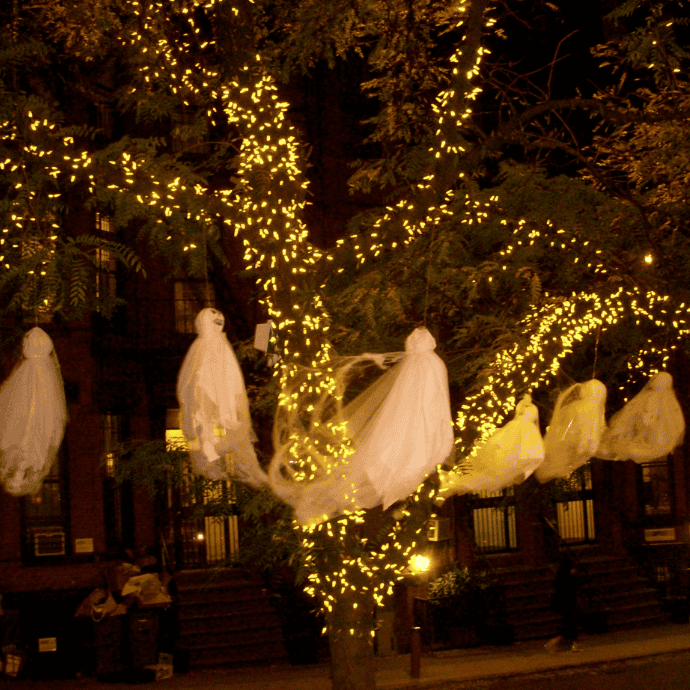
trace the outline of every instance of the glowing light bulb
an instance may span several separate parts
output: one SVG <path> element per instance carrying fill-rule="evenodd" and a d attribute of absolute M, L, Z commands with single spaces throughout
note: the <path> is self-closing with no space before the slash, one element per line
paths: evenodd
<path fill-rule="evenodd" d="M 419 573 L 426 572 L 430 565 L 430 558 L 420 555 L 414 555 L 410 560 L 410 569 L 414 572 Z"/>

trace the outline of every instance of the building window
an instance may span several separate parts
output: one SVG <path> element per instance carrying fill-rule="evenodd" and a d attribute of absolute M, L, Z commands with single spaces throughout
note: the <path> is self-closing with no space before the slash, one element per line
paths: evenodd
<path fill-rule="evenodd" d="M 594 541 L 596 537 L 594 513 L 594 506 L 591 468 L 589 464 L 576 471 L 567 479 L 568 485 L 566 489 L 570 496 L 570 500 L 560 501 L 556 504 L 558 532 L 562 540 L 569 543 L 586 543 Z"/>
<path fill-rule="evenodd" d="M 36 562 L 44 560 L 52 561 L 56 557 L 63 557 L 68 554 L 69 544 L 67 525 L 68 521 L 67 503 L 64 488 L 64 477 L 65 453 L 61 450 L 49 473 L 44 480 L 38 493 L 23 497 L 22 502 L 23 546 L 25 560 Z"/>
<path fill-rule="evenodd" d="M 654 462 L 642 464 L 643 496 L 645 516 L 668 516 L 673 514 L 673 487 L 672 466 L 669 458 Z"/>
<path fill-rule="evenodd" d="M 104 451 L 103 458 L 104 472 L 107 478 L 115 478 L 115 450 L 120 441 L 120 428 L 121 424 L 119 415 L 105 414 L 102 418 L 103 445 Z"/>
<path fill-rule="evenodd" d="M 478 549 L 486 553 L 503 552 L 517 549 L 517 536 L 514 492 L 512 486 L 506 489 L 495 491 L 483 491 L 473 495 L 473 528 L 475 543 Z"/>
<path fill-rule="evenodd" d="M 194 321 L 198 313 L 204 308 L 214 306 L 215 298 L 213 287 L 209 281 L 176 281 L 174 285 L 175 320 L 175 329 L 177 333 L 195 333 Z"/>
<path fill-rule="evenodd" d="M 96 248 L 96 263 L 97 267 L 95 292 L 98 301 L 112 302 L 116 298 L 117 290 L 117 282 L 116 278 L 118 263 L 117 259 L 112 252 L 100 248 Z M 112 220 L 109 216 L 97 213 L 95 215 L 95 228 L 96 232 L 106 239 L 111 239 L 108 235 L 114 234 L 115 230 Z"/>
<path fill-rule="evenodd" d="M 239 527 L 237 515 L 214 515 L 214 503 L 225 507 L 235 504 L 235 487 L 230 481 L 199 481 L 199 477 L 193 475 L 190 463 L 184 465 L 184 478 L 180 484 L 167 493 L 167 507 L 169 514 L 173 515 L 172 524 L 165 531 L 170 534 L 174 543 L 167 551 L 174 553 L 176 566 L 190 568 L 221 563 L 236 556 L 239 548 Z M 180 428 L 180 409 L 168 409 L 166 417 L 166 445 L 169 450 L 187 450 L 188 442 Z"/>

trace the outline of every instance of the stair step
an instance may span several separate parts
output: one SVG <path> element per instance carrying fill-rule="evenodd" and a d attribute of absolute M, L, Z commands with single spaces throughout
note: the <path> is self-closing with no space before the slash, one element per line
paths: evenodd
<path fill-rule="evenodd" d="M 186 646 L 191 650 L 205 649 L 218 647 L 250 645 L 261 643 L 276 642 L 280 637 L 280 626 L 262 628 L 254 628 L 248 627 L 223 631 L 214 631 L 211 633 L 188 635 L 183 635 L 186 639 Z"/>
<path fill-rule="evenodd" d="M 246 606 L 247 602 L 231 602 L 233 601 L 196 603 L 187 605 L 180 604 L 180 620 L 186 620 L 204 618 L 222 618 L 223 616 L 244 615 L 252 615 L 253 612 L 258 610 L 262 612 L 266 611 L 266 601 L 257 600 L 250 606 Z"/>
<path fill-rule="evenodd" d="M 247 631 L 253 631 L 259 629 L 271 629 L 280 630 L 281 626 L 275 614 L 271 614 L 258 617 L 253 617 L 249 623 L 245 617 L 241 617 L 226 619 L 211 619 L 203 618 L 180 621 L 180 636 L 189 635 L 208 634 L 221 635 L 229 633 Z"/>
<path fill-rule="evenodd" d="M 190 651 L 190 667 L 194 668 L 209 667 L 238 667 L 270 663 L 273 664 L 283 662 L 287 663 L 287 656 L 282 646 L 269 646 L 264 643 L 236 646 L 229 645 L 224 647 L 218 646 L 200 650 Z"/>
<path fill-rule="evenodd" d="M 626 600 L 632 603 L 648 602 L 656 605 L 660 605 L 656 590 L 651 588 L 640 588 L 633 590 L 622 590 L 601 594 L 593 599 L 602 603 L 602 605 L 619 605 Z"/>
<path fill-rule="evenodd" d="M 222 604 L 218 603 L 214 605 L 210 602 L 202 604 L 197 604 L 181 605 L 179 611 L 179 619 L 182 621 L 211 620 L 225 619 L 229 617 L 239 617 L 271 615 L 275 615 L 275 610 L 267 600 L 259 600 L 251 602 L 226 602 Z"/>
<path fill-rule="evenodd" d="M 262 584 L 251 580 L 239 569 L 218 571 L 185 571 L 176 575 L 179 600 L 179 635 L 181 647 L 189 650 L 190 666 L 197 668 L 209 666 L 241 666 L 256 663 L 271 663 L 287 659 L 280 621 Z"/>
<path fill-rule="evenodd" d="M 265 592 L 254 584 L 249 582 L 244 583 L 237 583 L 219 584 L 211 586 L 203 586 L 178 589 L 180 601 L 183 603 L 202 602 L 212 599 L 215 600 L 247 600 L 261 598 L 265 597 Z"/>
<path fill-rule="evenodd" d="M 610 627 L 631 627 L 651 624 L 665 620 L 654 588 L 650 587 L 649 582 L 640 576 L 637 567 L 626 557 L 609 555 L 595 551 L 590 547 L 582 547 L 576 554 L 580 563 L 583 583 L 581 593 L 592 601 L 593 608 L 606 611 Z M 495 575 L 505 586 L 506 608 L 506 620 L 514 626 L 516 639 L 535 639 L 555 635 L 560 625 L 560 617 L 550 609 L 554 588 L 555 566 L 538 566 L 533 568 L 520 566 L 513 568 L 497 569 Z"/>
<path fill-rule="evenodd" d="M 218 582 L 222 581 L 225 582 L 235 580 L 243 580 L 245 581 L 249 579 L 243 569 L 239 568 L 230 568 L 226 569 L 203 569 L 178 571 L 175 575 L 176 582 L 179 584 L 198 584 Z"/>

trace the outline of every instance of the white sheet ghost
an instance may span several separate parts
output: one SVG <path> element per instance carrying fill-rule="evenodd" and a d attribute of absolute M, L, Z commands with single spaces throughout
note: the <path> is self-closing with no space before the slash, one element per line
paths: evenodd
<path fill-rule="evenodd" d="M 42 329 L 34 327 L 23 338 L 23 359 L 0 388 L 0 480 L 8 493 L 18 496 L 36 493 L 53 465 L 64 435 L 67 413 L 62 377 L 51 339 Z"/>
<path fill-rule="evenodd" d="M 453 471 L 439 471 L 440 479 L 439 495 L 444 498 L 450 495 L 484 491 L 496 491 L 523 482 L 543 462 L 545 453 L 543 440 L 539 428 L 538 408 L 532 403 L 530 394 L 526 394 L 516 407 L 514 418 L 494 433 L 470 460 L 471 464 L 469 471 L 463 474 Z"/>
<path fill-rule="evenodd" d="M 666 372 L 659 372 L 651 378 L 639 393 L 624 405 L 624 407 L 613 415 L 596 452 L 596 457 L 608 460 L 633 460 L 639 463 L 647 462 L 668 455 L 683 441 L 685 429 L 684 416 L 674 392 L 672 376 Z"/>
<path fill-rule="evenodd" d="M 412 494 L 429 474 L 451 454 L 454 440 L 446 366 L 435 352 L 436 341 L 426 328 L 418 328 L 405 340 L 405 356 L 366 391 L 345 407 L 343 413 L 348 422 L 348 432 L 356 443 L 355 455 L 350 461 L 351 465 L 357 463 L 363 467 L 371 484 L 379 494 L 384 509 Z"/>
<path fill-rule="evenodd" d="M 434 351 L 436 342 L 427 328 L 418 328 L 406 339 L 404 356 L 392 367 L 343 409 L 342 416 L 348 423 L 348 435 L 354 443 L 355 450 L 348 463 L 326 480 L 303 484 L 292 491 L 291 502 L 296 506 L 296 519 L 304 524 L 322 521 L 345 509 L 353 509 L 353 505 L 362 509 L 382 505 L 384 509 L 412 494 L 430 473 L 452 453 L 454 441 L 446 368 L 442 360 Z M 281 496 L 289 496 L 288 491 L 282 490 Z"/>
<path fill-rule="evenodd" d="M 253 447 L 254 437 L 250 416 L 248 401 L 241 370 L 233 350 L 223 330 L 225 320 L 221 312 L 209 307 L 200 311 L 195 320 L 195 328 L 198 335 L 186 355 L 178 375 L 177 394 L 181 409 L 182 429 L 187 441 L 194 472 L 211 479 L 227 479 L 231 475 L 257 488 L 266 482 L 266 476 L 259 464 Z"/>
<path fill-rule="evenodd" d="M 542 483 L 555 478 L 566 477 L 594 456 L 605 428 L 605 413 L 606 391 L 604 384 L 594 378 L 584 383 L 573 385 L 561 393 L 558 397 L 550 424 L 544 437 L 545 451 L 545 460 L 534 472 L 536 478 Z"/>

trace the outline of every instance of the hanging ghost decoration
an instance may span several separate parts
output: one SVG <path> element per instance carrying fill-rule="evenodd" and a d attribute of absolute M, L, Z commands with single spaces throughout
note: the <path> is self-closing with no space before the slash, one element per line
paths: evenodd
<path fill-rule="evenodd" d="M 650 379 L 640 392 L 612 417 L 607 428 L 603 434 L 595 457 L 608 460 L 633 460 L 639 463 L 647 462 L 668 455 L 683 441 L 685 428 L 684 416 L 674 392 L 672 376 L 666 372 L 659 372 Z"/>
<path fill-rule="evenodd" d="M 23 359 L 0 388 L 0 479 L 6 491 L 15 496 L 32 494 L 39 491 L 54 462 L 63 439 L 67 416 L 67 411 L 62 377 L 51 339 L 42 329 L 34 327 L 23 338 Z"/>
<path fill-rule="evenodd" d="M 440 479 L 439 496 L 444 498 L 449 495 L 483 491 L 496 491 L 525 481 L 544 460 L 544 444 L 539 428 L 538 408 L 532 403 L 530 394 L 526 394 L 516 407 L 514 418 L 493 434 L 471 459 L 471 465 L 469 471 L 465 473 L 439 471 Z"/>
<path fill-rule="evenodd" d="M 347 509 L 363 509 L 381 505 L 385 509 L 413 493 L 430 473 L 452 453 L 454 440 L 446 369 L 442 360 L 434 351 L 436 342 L 427 328 L 418 328 L 406 339 L 405 352 L 400 360 L 342 409 L 342 417 L 347 423 L 347 435 L 352 440 L 354 451 L 347 464 L 321 481 L 293 486 L 292 493 L 279 486 L 277 493 L 296 506 L 296 519 L 304 524 L 323 521 Z M 272 480 L 275 487 L 278 476 L 272 462 Z"/>
<path fill-rule="evenodd" d="M 533 472 L 541 483 L 555 478 L 566 477 L 589 460 L 595 454 L 606 426 L 605 417 L 606 387 L 602 383 L 594 378 L 584 383 L 573 385 L 561 393 L 558 397 L 551 421 L 544 438 L 545 450 L 545 461 Z"/>
<path fill-rule="evenodd" d="M 451 454 L 454 440 L 446 366 L 435 352 L 436 341 L 426 328 L 417 328 L 406 340 L 404 357 L 376 382 L 372 388 L 353 400 L 344 410 L 349 432 L 356 442 L 355 457 L 350 461 L 362 465 L 371 484 L 379 492 L 384 509 L 412 494 L 429 474 Z"/>
<path fill-rule="evenodd" d="M 233 350 L 223 330 L 225 320 L 221 312 L 209 307 L 200 311 L 195 320 L 195 328 L 198 335 L 186 355 L 178 375 L 177 394 L 181 410 L 182 430 L 186 438 L 194 472 L 210 479 L 227 479 L 231 475 L 257 488 L 265 483 L 266 477 L 258 462 L 253 445 L 255 438 L 251 424 L 248 401 L 241 370 Z"/>

